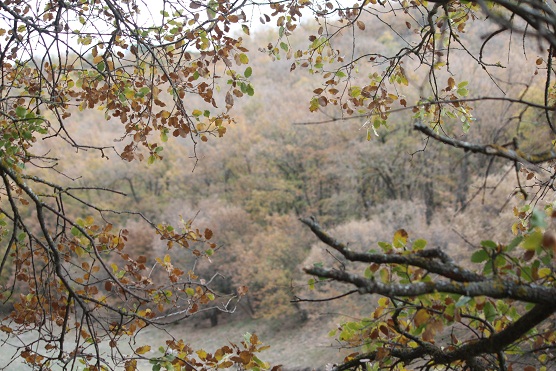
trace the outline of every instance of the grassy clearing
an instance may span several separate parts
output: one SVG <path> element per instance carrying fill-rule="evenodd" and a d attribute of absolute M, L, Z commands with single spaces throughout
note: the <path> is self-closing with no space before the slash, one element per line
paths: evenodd
<path fill-rule="evenodd" d="M 269 362 L 273 365 L 282 364 L 285 370 L 324 370 L 326 364 L 340 361 L 346 355 L 333 346 L 335 340 L 326 335 L 333 325 L 329 319 L 323 317 L 322 320 L 313 320 L 303 324 L 287 319 L 241 319 L 237 320 L 223 319 L 221 324 L 211 328 L 208 320 L 192 321 L 170 325 L 166 330 L 178 338 L 182 338 L 195 349 L 202 348 L 210 352 L 230 342 L 239 343 L 246 332 L 256 333 L 263 343 L 272 346 L 259 355 L 262 360 Z M 0 370 L 7 365 L 4 369 L 8 371 L 28 370 L 31 369 L 19 363 L 20 359 L 10 364 L 10 360 L 15 351 L 14 346 L 32 340 L 32 335 L 24 336 L 18 340 L 13 338 L 6 339 L 6 334 L 0 332 L 0 343 L 2 350 L 0 354 Z M 131 347 L 136 347 L 148 343 L 152 345 L 152 350 L 145 355 L 154 357 L 158 355 L 158 347 L 163 346 L 169 335 L 165 331 L 152 328 L 147 328 L 131 341 Z M 151 370 L 151 366 L 146 362 L 140 365 L 141 371 Z M 124 352 L 131 350 L 129 344 L 120 344 Z M 70 340 L 64 345 L 69 348 L 74 345 Z M 101 350 L 108 351 L 108 346 L 103 344 Z M 77 364 L 72 370 L 82 370 Z"/>

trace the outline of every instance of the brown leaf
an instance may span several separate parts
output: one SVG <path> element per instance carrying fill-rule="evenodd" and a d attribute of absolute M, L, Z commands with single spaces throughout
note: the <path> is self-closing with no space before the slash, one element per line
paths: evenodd
<path fill-rule="evenodd" d="M 0 330 L 6 333 L 11 333 L 13 330 L 9 327 L 5 325 L 1 325 L 0 328 Z"/>
<path fill-rule="evenodd" d="M 229 92 L 227 92 L 225 100 L 226 104 L 230 106 L 233 106 L 234 102 L 233 95 Z"/>
<path fill-rule="evenodd" d="M 430 316 L 428 313 L 429 312 L 425 309 L 419 309 L 415 315 L 413 319 L 414 322 L 417 327 L 418 327 L 425 323 L 429 320 Z"/>
<path fill-rule="evenodd" d="M 377 349 L 376 360 L 380 360 L 379 361 L 383 359 L 389 355 L 389 350 L 383 347 Z"/>
<path fill-rule="evenodd" d="M 204 235 L 206 240 L 210 240 L 212 238 L 213 234 L 212 230 L 211 230 L 207 228 L 208 229 L 205 229 Z"/>
<path fill-rule="evenodd" d="M 523 258 L 525 261 L 529 261 L 533 258 L 535 254 L 535 250 L 528 250 L 524 253 Z"/>

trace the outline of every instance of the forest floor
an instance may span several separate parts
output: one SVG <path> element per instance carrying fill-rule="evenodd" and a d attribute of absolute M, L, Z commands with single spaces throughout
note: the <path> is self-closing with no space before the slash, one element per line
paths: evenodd
<path fill-rule="evenodd" d="M 328 336 L 329 331 L 334 328 L 334 322 L 324 316 L 316 320 L 315 319 L 302 323 L 295 320 L 283 319 L 246 319 L 222 321 L 218 326 L 211 327 L 208 320 L 195 323 L 195 321 L 184 325 L 175 325 L 169 329 L 171 333 L 189 343 L 194 348 L 202 348 L 208 351 L 212 351 L 230 342 L 240 343 L 245 333 L 255 333 L 264 345 L 270 345 L 269 349 L 263 351 L 258 357 L 272 365 L 282 365 L 284 370 L 325 370 L 326 365 L 330 363 L 339 363 L 348 352 L 339 350 L 334 338 Z"/>
<path fill-rule="evenodd" d="M 219 347 L 233 343 L 239 343 L 243 340 L 246 333 L 255 333 L 264 345 L 270 345 L 270 348 L 258 354 L 259 358 L 272 366 L 282 365 L 284 370 L 288 371 L 307 370 L 325 370 L 327 364 L 340 362 L 347 353 L 339 350 L 334 344 L 335 340 L 327 335 L 334 326 L 334 321 L 324 316 L 302 323 L 294 320 L 284 319 L 253 319 L 249 318 L 227 319 L 220 318 L 220 323 L 212 328 L 208 319 L 193 319 L 189 321 L 171 325 L 165 330 L 177 338 L 182 339 L 194 349 L 203 349 L 208 352 L 213 352 Z M 30 334 L 20 337 L 18 342 L 13 338 L 4 343 L 6 333 L 0 332 L 0 342 L 2 349 L 0 353 L 0 370 L 14 371 L 31 369 L 20 363 L 21 358 L 10 364 L 11 358 L 16 350 L 13 345 L 21 341 L 29 341 Z M 152 350 L 144 356 L 159 356 L 158 347 L 163 346 L 169 337 L 165 331 L 152 328 L 145 328 L 134 340 L 133 347 L 143 344 L 152 344 Z M 153 366 L 146 362 L 138 365 L 141 371 L 151 370 Z M 126 344 L 119 344 L 124 352 L 130 347 Z M 71 370 L 83 370 L 82 366 L 78 364 Z M 65 347 L 69 347 L 75 344 L 68 341 Z"/>

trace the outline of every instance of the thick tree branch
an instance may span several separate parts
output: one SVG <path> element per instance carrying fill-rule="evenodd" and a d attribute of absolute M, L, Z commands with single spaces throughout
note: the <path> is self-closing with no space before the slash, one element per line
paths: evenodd
<path fill-rule="evenodd" d="M 462 282 L 439 280 L 435 282 L 417 282 L 408 284 L 388 283 L 379 282 L 373 279 L 367 279 L 358 275 L 335 269 L 330 269 L 318 267 L 305 267 L 304 272 L 315 276 L 352 284 L 358 288 L 360 294 L 377 294 L 389 297 L 412 297 L 440 292 L 464 295 L 470 297 L 486 296 L 491 298 L 510 299 L 533 303 L 556 306 L 556 288 L 533 285 L 520 284 L 515 282 L 489 279 L 477 282 Z"/>
<path fill-rule="evenodd" d="M 496 353 L 506 348 L 519 339 L 532 329 L 553 315 L 556 311 L 556 305 L 552 304 L 546 305 L 537 305 L 515 322 L 511 324 L 503 330 L 487 338 L 482 339 L 478 341 L 469 343 L 447 354 L 447 362 L 453 362 L 454 360 L 469 359 L 481 354 L 492 353 Z"/>
<path fill-rule="evenodd" d="M 503 330 L 487 338 L 465 344 L 452 351 L 443 350 L 429 343 L 425 343 L 413 349 L 405 348 L 401 348 L 387 349 L 390 356 L 398 359 L 403 363 L 408 364 L 417 359 L 424 359 L 430 357 L 432 363 L 438 365 L 447 365 L 459 361 L 464 361 L 469 365 L 476 363 L 476 357 L 486 354 L 492 354 L 503 350 L 522 337 L 533 328 L 553 315 L 556 310 L 556 306 L 546 305 L 537 305 L 518 320 L 507 327 Z M 363 362 L 376 360 L 378 352 L 374 351 L 368 353 L 360 354 L 349 361 L 335 367 L 333 371 L 341 371 L 355 368 L 361 365 Z"/>
<path fill-rule="evenodd" d="M 479 282 L 485 280 L 485 277 L 465 269 L 457 265 L 453 264 L 447 255 L 439 250 L 433 249 L 405 255 L 391 254 L 364 253 L 351 251 L 349 248 L 326 233 L 313 218 L 303 218 L 300 220 L 310 228 L 320 240 L 340 253 L 349 261 L 382 264 L 401 264 L 418 267 L 452 280 L 460 282 Z M 434 260 L 437 256 L 440 260 Z"/>

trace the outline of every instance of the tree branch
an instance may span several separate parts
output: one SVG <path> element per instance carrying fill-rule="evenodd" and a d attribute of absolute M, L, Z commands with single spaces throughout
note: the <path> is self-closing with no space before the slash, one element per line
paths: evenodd
<path fill-rule="evenodd" d="M 382 264 L 400 264 L 422 268 L 432 273 L 436 273 L 448 279 L 460 282 L 479 282 L 485 280 L 485 277 L 465 269 L 457 265 L 453 264 L 447 255 L 437 249 L 424 250 L 420 252 L 401 255 L 392 254 L 363 253 L 351 251 L 349 248 L 332 237 L 323 230 L 314 218 L 302 218 L 301 221 L 309 227 L 320 240 L 340 253 L 347 259 L 351 261 L 358 262 Z M 440 261 L 433 259 L 439 257 Z"/>
<path fill-rule="evenodd" d="M 305 267 L 304 272 L 315 276 L 352 284 L 358 288 L 360 294 L 377 294 L 389 297 L 412 297 L 440 292 L 464 295 L 470 297 L 486 296 L 491 298 L 510 299 L 533 303 L 556 306 L 556 288 L 533 285 L 520 284 L 515 282 L 489 279 L 478 282 L 460 282 L 439 280 L 435 282 L 418 282 L 407 284 L 383 283 L 344 271 L 317 267 Z"/>
<path fill-rule="evenodd" d="M 527 154 L 517 149 L 513 150 L 507 148 L 496 144 L 481 145 L 473 143 L 462 141 L 437 133 L 431 128 L 421 123 L 414 124 L 414 129 L 421 132 L 430 137 L 440 142 L 475 153 L 481 153 L 490 156 L 500 157 L 519 162 L 528 167 L 532 167 L 536 170 L 540 170 L 540 167 L 533 165 L 542 163 L 556 159 L 556 152 L 552 150 L 546 152 L 535 154 Z"/>

